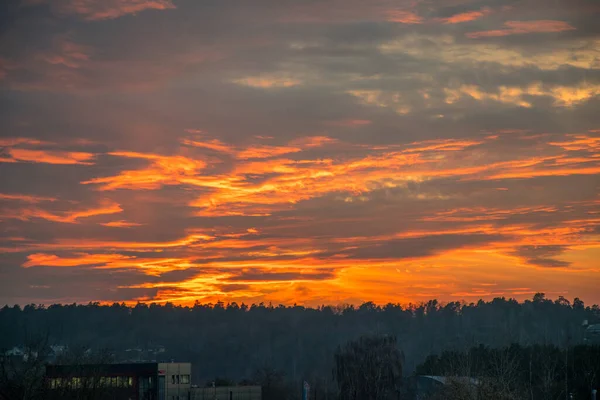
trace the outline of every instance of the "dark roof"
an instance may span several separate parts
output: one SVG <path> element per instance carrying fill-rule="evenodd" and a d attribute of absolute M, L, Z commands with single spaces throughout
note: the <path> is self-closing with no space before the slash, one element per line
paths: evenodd
<path fill-rule="evenodd" d="M 595 324 L 593 325 L 589 325 L 586 330 L 587 331 L 590 333 L 600 333 L 600 324 Z"/>
<path fill-rule="evenodd" d="M 121 375 L 126 376 L 137 375 L 141 375 L 145 376 L 150 375 L 156 375 L 158 372 L 158 363 L 130 363 L 128 364 L 96 364 L 74 365 L 46 365 L 46 377 L 53 377 L 76 376 L 100 376 Z"/>

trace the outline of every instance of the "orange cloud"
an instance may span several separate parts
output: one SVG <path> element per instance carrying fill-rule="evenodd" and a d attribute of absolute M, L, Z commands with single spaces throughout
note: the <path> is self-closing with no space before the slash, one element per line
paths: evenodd
<path fill-rule="evenodd" d="M 551 97 L 554 101 L 554 106 L 559 107 L 571 107 L 580 103 L 588 101 L 596 96 L 600 95 L 600 85 L 588 84 L 583 83 L 573 87 L 556 85 L 554 86 L 545 87 L 540 83 L 533 83 L 525 87 L 510 86 L 499 86 L 495 91 L 486 91 L 476 85 L 462 85 L 457 88 L 445 88 L 446 100 L 446 104 L 453 104 L 466 97 L 480 101 L 491 100 L 511 105 L 528 108 L 532 107 L 531 101 L 525 97 Z"/>
<path fill-rule="evenodd" d="M 56 65 L 62 65 L 67 67 L 76 69 L 89 60 L 92 51 L 90 47 L 75 43 L 67 37 L 59 36 L 54 41 L 54 47 L 52 52 L 39 54 L 37 58 L 49 64 Z"/>
<path fill-rule="evenodd" d="M 233 301 L 246 301 L 250 299 L 286 303 L 300 302 L 304 304 L 339 303 L 351 299 L 352 304 L 368 299 L 381 303 L 389 302 L 390 296 L 399 301 L 413 301 L 424 298 L 454 298 L 458 294 L 467 298 L 471 292 L 485 296 L 487 292 L 495 296 L 505 295 L 519 297 L 529 296 L 533 290 L 528 287 L 538 288 L 541 282 L 548 291 L 557 290 L 563 282 L 552 284 L 547 279 L 554 280 L 558 275 L 570 282 L 589 279 L 595 271 L 576 271 L 557 268 L 550 271 L 523 264 L 518 257 L 493 248 L 476 247 L 449 251 L 423 258 L 402 261 L 394 260 L 352 260 L 351 265 L 346 261 L 333 259 L 322 260 L 310 258 L 296 259 L 292 261 L 219 262 L 213 263 L 208 271 L 177 283 L 148 283 L 134 287 L 159 288 L 157 297 L 146 301 L 172 301 L 187 304 L 198 300 L 206 302 L 225 297 Z M 297 290 L 302 282 L 309 283 L 311 290 Z M 403 297 L 399 298 L 397 292 L 398 283 L 404 288 Z M 514 285 L 514 276 L 519 276 L 520 285 Z M 510 274 L 493 272 L 509 270 Z"/>
<path fill-rule="evenodd" d="M 41 145 L 52 144 L 52 143 L 31 138 L 26 138 L 21 137 L 17 138 L 0 138 L 0 147 L 11 147 L 24 144 L 33 146 L 37 145 Z"/>
<path fill-rule="evenodd" d="M 141 226 L 143 224 L 131 222 L 120 220 L 122 221 L 113 221 L 105 223 L 103 223 L 99 224 L 105 226 L 109 227 L 124 228 L 128 228 L 137 226 Z"/>
<path fill-rule="evenodd" d="M 2 217 L 9 219 L 18 219 L 26 221 L 36 218 L 43 219 L 49 221 L 63 223 L 78 223 L 79 219 L 92 217 L 102 215 L 108 215 L 122 212 L 123 210 L 120 205 L 111 201 L 103 201 L 99 207 L 76 211 L 69 211 L 61 213 L 53 213 L 37 208 L 15 210 L 15 211 L 5 212 Z"/>
<path fill-rule="evenodd" d="M 337 143 L 339 140 L 325 136 L 308 136 L 310 137 L 305 137 L 297 139 L 291 142 L 291 144 L 296 145 L 303 148 L 309 148 L 320 147 L 326 145 Z"/>
<path fill-rule="evenodd" d="M 464 150 L 470 147 L 478 145 L 484 143 L 484 141 L 464 140 L 454 140 L 450 141 L 446 140 L 432 140 L 430 141 L 425 141 L 412 143 L 404 152 L 409 153 L 417 153 L 433 151 L 459 151 Z"/>
<path fill-rule="evenodd" d="M 235 149 L 217 139 L 213 139 L 205 141 L 198 141 L 187 139 L 182 139 L 181 142 L 183 144 L 201 148 L 205 148 L 211 150 L 219 152 L 231 154 L 235 153 Z"/>
<path fill-rule="evenodd" d="M 71 15 L 76 15 L 88 20 L 94 20 L 115 19 L 126 15 L 135 14 L 147 10 L 161 10 L 174 9 L 175 7 L 171 0 L 105 0 L 101 2 L 97 2 L 93 0 L 66 0 L 62 1 L 38 0 L 29 0 L 34 4 L 49 3 L 54 11 L 60 14 Z"/>
<path fill-rule="evenodd" d="M 503 24 L 508 28 L 504 29 L 485 31 L 471 32 L 466 34 L 466 36 L 471 38 L 492 37 L 508 36 L 509 35 L 533 33 L 549 33 L 575 30 L 575 28 L 566 22 L 553 20 L 533 20 L 531 21 L 508 21 Z"/>
<path fill-rule="evenodd" d="M 467 180 L 487 180 L 575 174 L 597 174 L 600 161 L 592 156 L 575 158 L 566 156 L 526 157 L 507 161 L 489 162 L 478 156 L 476 148 L 495 138 L 491 137 L 484 140 L 453 140 L 416 143 L 403 148 L 383 147 L 371 150 L 370 155 L 360 158 L 341 160 L 324 160 L 308 162 L 283 159 L 276 159 L 239 164 L 227 177 L 214 177 L 212 184 L 213 192 L 194 201 L 189 205 L 203 209 L 198 215 L 267 215 L 287 209 L 297 202 L 334 193 L 352 193 L 359 197 L 377 188 L 402 186 L 408 182 L 419 182 L 442 176 L 457 177 Z M 466 167 L 462 166 L 450 154 L 461 151 L 463 161 L 468 161 L 471 148 L 473 156 L 473 163 Z M 261 175 L 271 173 L 277 174 L 256 184 L 246 181 L 246 175 Z M 206 183 L 189 181 L 190 184 L 206 185 Z"/>
<path fill-rule="evenodd" d="M 407 24 L 419 24 L 423 23 L 423 18 L 411 11 L 401 10 L 388 10 L 386 13 L 386 20 L 390 22 L 402 23 Z"/>
<path fill-rule="evenodd" d="M 301 151 L 301 148 L 282 146 L 272 146 L 263 145 L 259 146 L 249 147 L 237 153 L 237 158 L 242 159 L 258 159 L 276 157 L 282 155 Z"/>
<path fill-rule="evenodd" d="M 101 249 L 129 251 L 147 251 L 149 252 L 156 251 L 160 252 L 166 249 L 180 248 L 189 246 L 191 247 L 196 244 L 215 239 L 211 235 L 200 233 L 194 233 L 176 240 L 163 242 L 123 241 L 114 241 L 67 239 L 60 239 L 48 245 L 31 245 L 23 247 L 28 250 L 35 249 L 74 250 L 94 250 Z"/>
<path fill-rule="evenodd" d="M 565 108 L 581 106 L 580 118 L 590 118 L 592 102 L 600 92 L 587 74 L 588 81 L 571 87 L 542 82 L 522 86 L 437 85 L 436 64 L 450 81 L 455 71 L 460 75 L 471 67 L 486 64 L 483 79 L 494 73 L 533 67 L 554 72 L 539 75 L 542 80 L 558 77 L 567 65 L 590 71 L 598 65 L 593 49 L 596 39 L 585 36 L 527 53 L 521 46 L 506 46 L 502 41 L 466 43 L 453 35 L 464 31 L 451 24 L 478 22 L 491 12 L 488 8 L 430 21 L 444 24 L 414 30 L 378 46 L 383 33 L 376 29 L 366 41 L 340 41 L 311 35 L 310 42 L 283 43 L 279 39 L 268 38 L 276 46 L 283 45 L 283 59 L 265 48 L 249 55 L 264 54 L 276 61 L 279 72 L 262 74 L 239 57 L 208 67 L 209 78 L 240 78 L 232 82 L 264 92 L 258 95 L 266 101 L 241 111 L 239 121 L 250 121 L 247 127 L 224 120 L 222 115 L 190 116 L 188 106 L 174 108 L 173 123 L 228 132 L 239 140 L 229 143 L 223 137 L 207 137 L 200 129 L 185 130 L 190 137 L 177 142 L 182 127 L 175 127 L 175 137 L 158 137 L 169 129 L 164 114 L 146 122 L 160 124 L 149 136 L 135 130 L 125 141 L 133 146 L 101 156 L 85 152 L 54 151 L 71 149 L 29 138 L 0 139 L 2 162 L 44 162 L 53 164 L 96 164 L 93 168 L 74 167 L 85 185 L 60 193 L 60 202 L 44 183 L 32 192 L 52 197 L 0 193 L 2 219 L 7 231 L 0 253 L 26 254 L 20 262 L 26 268 L 38 266 L 112 269 L 111 273 L 134 270 L 154 277 L 133 287 L 158 289 L 158 295 L 144 299 L 164 302 L 225 301 L 304 303 L 415 301 L 427 297 L 519 295 L 593 286 L 598 275 L 600 198 L 594 194 L 595 177 L 600 175 L 600 132 L 578 132 L 572 135 L 533 132 L 476 132 L 482 124 L 477 114 L 502 107 L 501 115 L 510 113 L 509 107 L 563 107 L 554 111 L 569 117 L 575 110 Z M 163 37 L 129 57 L 118 59 L 122 50 L 131 46 L 119 46 L 108 52 L 63 39 L 52 42 L 51 50 L 38 52 L 14 67 L 23 69 L 13 75 L 8 60 L 0 60 L 0 80 L 4 75 L 9 88 L 79 89 L 92 86 L 111 93 L 124 87 L 156 88 L 157 83 L 176 81 L 168 90 L 184 87 L 186 79 L 206 69 L 198 64 L 239 48 L 240 42 L 222 36 L 206 46 L 185 43 L 162 57 L 169 62 L 149 62 L 153 47 L 171 43 Z M 410 8 L 390 10 L 391 1 L 332 0 L 332 2 L 284 2 L 252 17 L 281 21 L 283 13 L 289 20 L 321 23 L 320 32 L 329 31 L 330 23 L 387 21 L 392 29 L 414 28 L 429 21 L 415 10 L 436 14 L 412 1 Z M 174 0 L 30 0 L 68 16 L 97 21 L 175 7 Z M 261 114 L 252 109 L 271 104 L 286 90 L 310 82 L 310 99 L 325 90 L 321 100 L 328 101 L 346 92 L 356 98 L 340 98 L 340 106 L 295 110 L 308 118 L 281 128 L 281 117 L 259 132 Z M 469 33 L 473 38 L 562 31 L 575 29 L 564 21 L 509 21 L 497 30 Z M 44 128 L 44 113 L 26 122 L 26 112 L 11 119 L 10 132 L 30 134 Z M 106 124 L 124 123 L 123 132 L 149 108 L 117 110 L 117 115 L 106 115 Z M 11 190 L 36 184 L 20 174 L 41 166 L 9 165 Z M 72 194 L 76 200 L 110 189 L 114 200 L 93 205 L 62 201 Z M 423 61 L 401 75 L 385 73 L 408 58 Z M 232 96 L 222 98 L 245 98 L 259 92 L 248 88 L 230 87 Z M 423 140 L 404 144 L 407 137 L 448 137 L 458 132 L 459 139 Z M 423 247 L 426 251 L 397 253 L 395 246 Z M 540 269 L 540 263 L 559 267 L 551 273 Z M 587 125 L 565 123 L 549 131 Z M 91 142 L 68 141 L 69 146 L 88 146 Z M 292 134 L 314 135 L 281 142 Z M 370 61 L 369 54 L 381 52 L 383 58 Z M 204 101 L 217 86 L 199 95 Z M 59 226 L 41 220 L 81 225 Z M 486 122 L 486 125 L 502 123 L 498 117 Z M 538 114 L 516 109 L 524 117 Z M 51 168 L 53 172 L 69 171 L 68 167 Z M 547 245 L 546 254 L 532 248 Z M 230 15 L 239 23 L 244 13 Z M 75 96 L 85 102 L 95 99 L 88 96 Z M 98 141 L 93 147 L 115 146 Z M 132 139 L 149 139 L 138 146 Z M 336 138 L 323 136 L 335 129 Z M 236 117 L 235 105 L 227 114 Z M 10 218 L 19 218 L 32 223 L 21 223 Z M 232 70 L 225 64 L 238 61 Z"/>
<path fill-rule="evenodd" d="M 362 246 L 366 243 L 383 243 L 394 238 L 418 238 L 439 235 L 469 233 L 512 234 L 524 238 L 510 242 L 496 243 L 440 252 L 430 256 L 399 260 L 313 258 L 315 250 L 332 248 L 332 244 L 323 239 L 316 241 L 309 238 L 269 238 L 251 239 L 242 235 L 220 232 L 220 236 L 202 237 L 189 236 L 172 242 L 158 243 L 145 243 L 146 248 L 164 249 L 172 245 L 181 250 L 193 248 L 208 263 L 198 266 L 187 257 L 140 258 L 112 253 L 76 253 L 66 257 L 43 252 L 31 254 L 23 267 L 43 266 L 67 267 L 90 266 L 94 268 L 127 269 L 135 268 L 149 275 L 160 277 L 156 281 L 123 287 L 158 288 L 158 295 L 145 301 L 192 303 L 196 300 L 212 302 L 225 297 L 231 301 L 247 301 L 251 298 L 262 301 L 315 303 L 330 302 L 337 303 L 352 293 L 355 298 L 385 303 L 397 290 L 397 285 L 401 283 L 405 289 L 406 302 L 428 297 L 450 298 L 461 292 L 467 298 L 469 293 L 493 292 L 493 295 L 526 295 L 530 292 L 523 283 L 518 288 L 507 278 L 519 272 L 520 282 L 536 284 L 549 273 L 528 263 L 522 256 L 513 254 L 514 247 L 529 243 L 534 245 L 565 242 L 573 245 L 573 231 L 553 229 L 542 231 L 532 226 L 507 226 L 503 230 L 491 225 L 478 225 L 463 229 L 405 232 L 389 236 L 373 236 L 350 238 L 345 243 L 350 246 Z M 64 250 L 100 248 L 107 252 L 113 245 L 124 250 L 135 243 L 106 243 L 79 241 L 60 241 L 55 248 Z M 589 279 L 595 272 L 553 268 L 553 276 L 568 274 L 570 283 L 575 279 Z M 176 270 L 184 271 L 189 278 L 161 281 L 162 274 Z M 304 290 L 300 293 L 287 291 L 304 282 L 314 290 Z M 241 260 L 223 261 L 218 257 L 227 257 L 233 248 Z M 510 210 L 497 210 L 510 218 Z M 484 208 L 465 211 L 486 213 Z M 275 258 L 283 255 L 292 258 L 283 260 Z M 243 257 L 259 257 L 249 261 Z M 328 295 L 315 297 L 320 292 Z M 512 275 L 504 274 L 508 268 Z M 334 242 L 343 243 L 338 237 Z M 423 281 L 433 282 L 424 286 Z M 477 286 L 477 281 L 486 282 Z"/>
<path fill-rule="evenodd" d="M 397 2 L 392 4 L 387 0 L 374 0 L 368 3 L 360 1 L 346 0 L 330 0 L 326 2 L 298 2 L 290 3 L 290 7 L 283 8 L 284 12 L 278 19 L 281 23 L 316 23 L 331 24 L 363 21 L 386 21 L 410 24 L 422 23 L 422 18 L 416 14 L 411 10 L 412 5 L 402 8 L 390 8 L 390 6 L 398 6 Z"/>
<path fill-rule="evenodd" d="M 0 162 L 29 162 L 36 163 L 59 164 L 69 165 L 73 164 L 88 165 L 93 165 L 92 159 L 96 156 L 92 153 L 80 152 L 50 151 L 51 150 L 35 150 L 15 148 L 12 148 L 8 150 L 9 158 L 0 159 Z"/>
<path fill-rule="evenodd" d="M 330 143 L 335 143 L 337 140 L 324 136 L 313 136 L 309 137 L 303 137 L 292 141 L 286 146 L 258 145 L 254 145 L 244 148 L 238 148 L 224 143 L 216 139 L 200 141 L 185 139 L 181 140 L 181 144 L 188 145 L 200 148 L 204 148 L 231 155 L 240 160 L 257 159 L 262 159 L 271 158 L 291 153 L 299 152 L 306 148 L 317 147 Z"/>
<path fill-rule="evenodd" d="M 179 76 L 191 66 L 223 58 L 223 52 L 208 44 L 169 56 L 169 63 L 157 63 L 133 53 L 123 57 L 103 57 L 101 49 L 74 42 L 72 35 L 58 34 L 54 38 L 50 47 L 35 51 L 31 49 L 22 53 L 18 63 L 13 67 L 18 73 L 9 73 L 5 82 L 11 89 L 22 91 L 44 91 L 78 93 L 125 91 L 146 91 L 158 87 Z M 72 0 L 49 1 L 51 4 L 68 2 Z M 107 0 L 104 4 L 119 0 Z"/>
<path fill-rule="evenodd" d="M 473 21 L 481 18 L 491 13 L 491 9 L 485 8 L 478 11 L 471 11 L 463 13 L 456 14 L 450 17 L 446 18 L 442 18 L 439 20 L 446 24 L 456 24 Z"/>
<path fill-rule="evenodd" d="M 5 200 L 10 200 L 21 201 L 27 203 L 31 203 L 33 204 L 47 201 L 52 202 L 56 201 L 56 198 L 39 196 L 35 196 L 19 194 L 10 194 L 0 193 L 0 199 Z"/>
<path fill-rule="evenodd" d="M 267 89 L 276 88 L 287 88 L 297 86 L 303 83 L 299 80 L 294 78 L 281 76 L 253 76 L 249 77 L 246 77 L 239 79 L 234 80 L 233 82 L 241 85 L 246 86 L 257 88 Z"/>
<path fill-rule="evenodd" d="M 487 173 L 490 179 L 496 178 L 499 173 L 507 174 L 508 169 L 539 165 L 543 160 L 528 160 L 478 165 L 466 168 L 435 167 L 445 158 L 424 156 L 428 153 L 438 153 L 462 151 L 470 147 L 482 144 L 482 141 L 439 141 L 418 143 L 399 151 L 393 151 L 385 146 L 379 149 L 380 155 L 372 155 L 365 158 L 333 162 L 329 160 L 303 160 L 295 161 L 283 159 L 252 161 L 242 160 L 231 173 L 225 176 L 195 176 L 196 169 L 191 168 L 192 173 L 178 175 L 174 178 L 159 171 L 155 171 L 152 187 L 144 181 L 139 185 L 132 179 L 122 179 L 133 173 L 127 172 L 116 177 L 100 178 L 86 183 L 111 182 L 108 187 L 147 188 L 158 187 L 158 182 L 168 182 L 213 188 L 213 194 L 190 203 L 193 206 L 203 208 L 201 215 L 267 215 L 276 210 L 285 209 L 296 202 L 338 191 L 360 193 L 368 192 L 380 184 L 396 186 L 407 180 L 423 180 L 435 176 L 463 176 L 484 179 Z M 258 184 L 250 184 L 245 177 L 272 173 L 278 174 Z M 310 140 L 305 143 L 306 147 L 329 142 L 320 139 L 314 141 Z M 578 166 L 575 168 L 563 169 L 563 173 L 586 172 Z M 274 149 L 269 148 L 254 156 L 270 156 Z M 134 175 L 148 175 L 148 170 L 136 171 Z M 569 165 L 578 160 L 572 160 L 561 164 Z M 403 168 L 403 174 L 398 174 L 398 168 Z M 430 166 L 427 168 L 418 168 L 419 165 Z M 554 168 L 552 173 L 558 170 Z M 550 172 L 539 172 L 545 174 Z"/>
<path fill-rule="evenodd" d="M 574 135 L 568 135 L 569 140 L 564 141 L 560 142 L 549 142 L 550 145 L 560 147 L 567 151 L 579 151 L 583 150 L 587 151 L 600 153 L 600 137 L 598 137 L 587 135 L 576 134 Z"/>
<path fill-rule="evenodd" d="M 478 207 L 474 208 L 463 208 L 437 212 L 434 215 L 422 217 L 422 221 L 466 222 L 500 220 L 507 219 L 515 215 L 523 215 L 533 213 L 553 213 L 557 211 L 556 209 L 551 207 L 538 206 L 536 207 L 509 208 L 505 209 Z"/>
<path fill-rule="evenodd" d="M 205 167 L 206 163 L 201 160 L 197 160 L 181 156 L 163 156 L 152 154 L 147 154 L 132 152 L 113 152 L 107 154 L 118 157 L 146 159 L 150 161 L 150 165 L 146 169 L 125 171 L 116 176 L 101 178 L 95 178 L 81 183 L 84 184 L 100 184 L 100 190 L 112 190 L 125 188 L 130 189 L 155 189 L 165 185 L 175 185 L 183 183 L 187 180 L 194 177 Z"/>
<path fill-rule="evenodd" d="M 81 253 L 74 257 L 67 258 L 45 253 L 35 253 L 26 257 L 28 261 L 21 265 L 25 268 L 37 266 L 64 267 L 72 267 L 92 265 L 100 264 L 103 265 L 117 261 L 130 260 L 134 259 L 135 257 L 124 256 L 119 254 L 93 254 Z"/>
<path fill-rule="evenodd" d="M 21 265 L 24 268 L 39 267 L 40 266 L 61 268 L 66 267 L 74 268 L 79 267 L 91 267 L 97 269 L 103 269 L 124 270 L 137 269 L 149 276 L 156 276 L 173 271 L 190 269 L 195 266 L 190 260 L 183 258 L 139 258 L 135 256 L 127 256 L 115 253 L 74 253 L 69 256 L 59 256 L 54 254 L 44 253 L 34 253 L 27 256 L 27 261 Z"/>
<path fill-rule="evenodd" d="M 290 153 L 300 152 L 304 148 L 313 148 L 337 141 L 324 136 L 312 136 L 298 139 L 292 142 L 290 146 L 274 146 L 264 145 L 252 146 L 242 149 L 231 147 L 220 142 L 216 144 L 221 152 L 227 154 L 233 154 L 240 162 L 233 173 L 228 176 L 211 176 L 207 174 L 200 174 L 206 165 L 205 161 L 182 156 L 164 156 L 131 152 L 112 152 L 107 154 L 118 157 L 146 159 L 150 161 L 150 165 L 144 169 L 124 171 L 116 176 L 94 178 L 81 183 L 100 185 L 98 190 L 133 189 L 156 189 L 165 185 L 188 185 L 226 190 L 236 185 L 244 186 L 247 178 L 245 175 L 270 173 L 287 173 L 295 170 L 291 164 L 308 166 L 308 164 L 322 164 L 324 161 L 305 161 L 273 160 L 273 158 Z M 181 143 L 204 148 L 205 142 L 197 142 L 186 139 Z M 317 172 L 311 176 L 320 176 L 322 172 Z M 231 211 L 232 215 L 238 215 L 237 211 Z"/>
<path fill-rule="evenodd" d="M 18 242 L 19 250 L 52 256 L 55 251 L 84 251 L 74 256 L 26 261 L 30 267 L 33 263 L 63 265 L 91 265 L 95 268 L 140 269 L 150 276 L 187 269 L 195 276 L 175 282 L 144 283 L 145 287 L 158 289 L 158 295 L 152 301 L 211 301 L 221 298 L 237 301 L 252 299 L 282 301 L 335 302 L 355 294 L 363 299 L 387 301 L 399 283 L 407 288 L 407 299 L 477 293 L 505 293 L 524 296 L 529 290 L 510 290 L 518 286 L 527 287 L 546 274 L 538 264 L 555 265 L 554 274 L 569 273 L 588 278 L 593 272 L 575 269 L 583 264 L 559 254 L 552 259 L 514 255 L 514 249 L 520 246 L 569 246 L 569 252 L 593 257 L 590 248 L 598 241 L 588 234 L 597 224 L 593 218 L 563 218 L 561 225 L 540 227 L 534 223 L 510 222 L 517 217 L 562 215 L 562 208 L 552 205 L 462 208 L 415 216 L 406 223 L 418 221 L 420 229 L 405 229 L 380 235 L 326 237 L 320 238 L 280 234 L 316 224 L 335 225 L 335 220 L 319 221 L 292 216 L 278 224 L 238 230 L 216 229 L 189 231 L 178 239 L 162 242 L 113 241 L 74 239 L 60 239 L 50 243 Z M 498 132 L 497 134 L 457 140 L 422 141 L 404 145 L 367 146 L 336 142 L 352 151 L 331 159 L 308 159 L 301 150 L 332 143 L 334 139 L 323 137 L 302 138 L 281 146 L 298 148 L 293 160 L 277 155 L 278 146 L 236 148 L 219 142 L 228 151 L 216 151 L 233 165 L 223 173 L 215 174 L 189 157 L 123 152 L 111 153 L 116 157 L 146 159 L 150 165 L 134 172 L 141 175 L 156 174 L 155 185 L 125 179 L 129 170 L 105 179 L 105 183 L 128 189 L 149 189 L 169 184 L 203 188 L 202 195 L 190 203 L 201 216 L 266 216 L 296 209 L 301 201 L 327 196 L 340 203 L 369 202 L 379 193 L 409 187 L 409 183 L 445 177 L 467 180 L 511 179 L 564 174 L 598 173 L 597 134 L 593 132 L 566 135 L 552 141 L 538 142 L 539 137 L 523 132 Z M 383 260 L 358 251 L 364 247 L 376 248 L 391 240 L 442 238 L 446 235 L 492 237 L 489 241 L 461 246 L 461 250 L 441 250 L 428 255 Z M 468 282 L 489 280 L 491 272 L 508 264 L 525 270 L 524 285 L 511 285 L 498 277 L 498 291 L 456 282 L 456 276 Z M 126 251 L 162 255 L 156 258 L 115 259 L 94 264 L 93 252 L 116 254 Z M 493 145 L 508 134 L 524 143 L 518 152 L 498 153 Z M 443 198 L 444 194 L 409 191 L 401 194 L 429 203 Z M 262 148 L 262 158 L 229 157 L 254 148 Z M 290 287 L 308 281 L 312 290 L 301 290 L 300 294 Z M 439 287 L 422 287 L 422 281 L 448 282 Z M 126 220 L 102 223 L 106 226 L 128 226 Z M 597 203 L 577 207 L 597 208 Z M 194 260 L 202 260 L 202 267 L 196 265 Z M 457 265 L 470 267 L 456 271 Z M 483 264 L 487 272 L 477 272 Z"/>
<path fill-rule="evenodd" d="M 574 166 L 573 168 L 563 167 L 552 168 L 544 169 L 528 168 L 517 171 L 508 171 L 490 175 L 487 179 L 511 179 L 528 178 L 548 176 L 558 176 L 581 175 L 595 175 L 600 174 L 600 165 L 590 167 L 580 166 Z M 582 159 L 580 159 L 586 161 L 588 160 Z"/>

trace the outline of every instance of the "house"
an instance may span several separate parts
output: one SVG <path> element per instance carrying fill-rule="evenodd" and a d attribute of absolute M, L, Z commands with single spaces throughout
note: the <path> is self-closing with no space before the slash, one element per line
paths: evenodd
<path fill-rule="evenodd" d="M 591 324 L 593 325 L 588 325 L 584 332 L 584 342 L 600 343 L 600 324 Z"/>

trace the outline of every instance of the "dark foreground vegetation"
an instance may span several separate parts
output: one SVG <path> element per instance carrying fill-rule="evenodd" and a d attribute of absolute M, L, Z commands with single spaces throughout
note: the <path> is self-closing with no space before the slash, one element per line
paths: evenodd
<path fill-rule="evenodd" d="M 311 383 L 312 398 L 353 400 L 414 399 L 417 391 L 416 375 L 434 375 L 475 378 L 476 385 L 457 379 L 446 384 L 440 398 L 455 399 L 558 399 L 573 394 L 574 399 L 589 399 L 590 388 L 597 387 L 600 376 L 600 349 L 586 339 L 584 320 L 591 324 L 600 322 L 600 311 L 597 305 L 591 307 L 576 298 L 572 303 L 563 297 L 551 301 L 542 294 L 522 303 L 501 298 L 489 302 L 441 304 L 435 301 L 407 307 L 391 304 L 381 307 L 368 302 L 360 306 L 322 307 L 315 309 L 293 306 L 219 304 L 184 307 L 172 305 L 139 304 L 133 307 L 117 304 L 106 306 L 97 304 L 8 307 L 0 308 L 0 349 L 42 347 L 36 354 L 58 345 L 70 349 L 55 360 L 61 362 L 134 361 L 188 361 L 193 363 L 193 383 L 202 385 L 216 380 L 217 384 L 253 383 L 262 384 L 265 399 L 295 399 L 299 394 L 302 381 Z M 17 385 L 20 378 L 28 388 L 14 389 L 36 391 L 40 366 L 35 357 L 29 359 L 28 372 L 5 372 L 0 386 Z"/>
<path fill-rule="evenodd" d="M 479 396 L 468 396 L 469 388 L 457 378 L 434 398 L 447 399 L 466 399 L 473 398 L 506 400 L 513 399 L 590 399 L 592 390 L 598 387 L 600 380 L 600 346 L 584 345 L 562 348 L 552 345 L 534 345 L 524 347 L 516 344 L 505 348 L 491 348 L 483 346 L 474 347 L 464 352 L 446 351 L 439 355 L 429 356 L 424 363 L 417 367 L 416 374 L 455 377 L 473 377 L 478 381 L 471 390 Z"/>

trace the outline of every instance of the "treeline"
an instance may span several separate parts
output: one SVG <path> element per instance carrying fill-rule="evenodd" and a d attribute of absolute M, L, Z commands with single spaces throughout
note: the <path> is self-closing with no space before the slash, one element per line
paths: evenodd
<path fill-rule="evenodd" d="M 107 349 L 118 358 L 127 349 L 164 347 L 165 351 L 156 355 L 157 361 L 179 360 L 193 362 L 193 383 L 202 385 L 208 380 L 223 377 L 236 381 L 253 379 L 257 371 L 275 371 L 291 382 L 309 381 L 318 386 L 332 387 L 333 355 L 337 346 L 364 335 L 385 334 L 395 336 L 404 355 L 403 372 L 410 375 L 428 355 L 451 349 L 463 352 L 479 344 L 492 347 L 504 347 L 512 344 L 529 345 L 538 344 L 564 347 L 583 343 L 584 333 L 582 322 L 587 319 L 592 324 L 600 319 L 600 311 L 597 305 L 587 306 L 577 298 L 572 302 L 562 297 L 555 300 L 548 299 L 542 294 L 536 294 L 533 299 L 523 302 L 502 298 L 469 304 L 457 302 L 442 304 L 435 300 L 405 307 L 395 304 L 380 306 L 368 302 L 360 306 L 328 306 L 318 307 L 229 304 L 197 304 L 190 306 L 139 304 L 130 308 L 124 304 L 102 305 L 98 304 L 9 307 L 0 308 L 0 349 L 9 349 L 23 344 L 25 339 L 33 334 L 47 334 L 49 343 L 64 345 L 74 348 Z"/>
<path fill-rule="evenodd" d="M 491 348 L 483 346 L 474 347 L 465 352 L 449 351 L 427 357 L 426 361 L 416 369 L 416 374 L 455 377 L 444 389 L 433 397 L 447 400 L 484 398 L 492 400 L 531 399 L 590 399 L 592 389 L 597 389 L 600 383 L 600 346 L 583 345 L 561 348 L 551 345 L 535 345 L 526 347 L 515 344 L 505 348 Z M 476 384 L 470 383 L 466 384 L 464 377 L 476 378 Z"/>
<path fill-rule="evenodd" d="M 600 384 L 600 345 L 583 345 L 561 348 L 550 345 L 521 346 L 516 344 L 504 348 L 474 347 L 466 351 L 445 351 L 438 355 L 431 355 L 409 376 L 403 376 L 403 354 L 395 337 L 388 335 L 366 335 L 338 347 L 332 356 L 333 366 L 331 385 L 315 384 L 310 388 L 310 399 L 364 400 L 522 400 L 587 399 Z M 42 342 L 30 343 L 29 355 L 37 354 L 15 364 L 12 359 L 0 359 L 0 399 L 27 399 L 31 400 L 60 399 L 100 400 L 125 395 L 120 389 L 104 383 L 101 370 L 97 374 L 86 373 L 86 378 L 76 380 L 53 380 L 52 385 L 44 383 L 45 363 L 40 355 L 47 346 Z M 240 384 L 262 385 L 262 400 L 300 400 L 301 386 L 279 372 L 268 368 L 258 368 L 251 380 Z M 102 354 L 69 354 L 65 361 L 77 371 L 78 366 L 107 362 Z M 231 386 L 237 383 L 224 378 L 207 382 L 207 386 Z"/>

